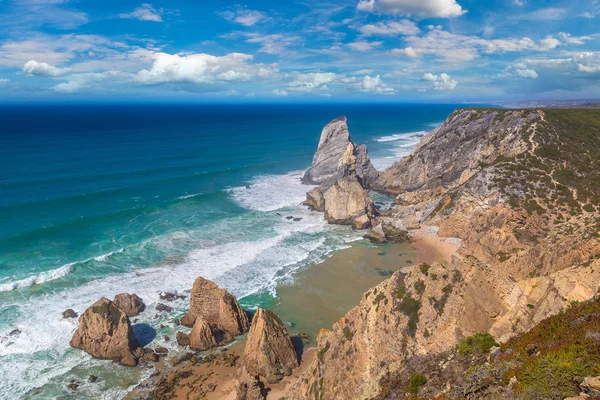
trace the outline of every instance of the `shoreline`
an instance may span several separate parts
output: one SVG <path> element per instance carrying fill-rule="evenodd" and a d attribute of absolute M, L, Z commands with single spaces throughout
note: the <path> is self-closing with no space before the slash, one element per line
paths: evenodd
<path fill-rule="evenodd" d="M 387 279 L 395 271 L 414 267 L 422 263 L 443 262 L 449 260 L 459 247 L 424 230 L 412 232 L 413 241 L 409 243 L 390 243 L 375 245 L 360 241 L 346 249 L 340 250 L 324 261 L 295 274 L 293 284 L 278 286 L 276 302 L 268 308 L 276 313 L 286 324 L 292 336 L 308 331 L 312 340 L 303 343 L 301 365 L 279 383 L 268 386 L 269 398 L 278 399 L 284 396 L 289 386 L 297 381 L 316 355 L 316 332 L 322 329 L 330 329 L 335 322 L 358 304 L 366 291 Z M 197 398 L 235 400 L 237 379 L 246 341 L 244 336 L 229 346 L 198 354 L 213 357 L 214 361 L 200 362 L 196 359 L 186 360 L 186 354 L 164 361 L 152 377 L 142 382 L 124 398 L 131 399 L 143 398 L 149 388 L 158 387 L 169 391 L 170 398 L 181 399 Z M 327 301 L 340 301 L 340 304 L 328 304 Z M 398 266 L 394 269 L 384 269 L 386 266 Z M 321 290 L 328 287 L 326 292 Z"/>

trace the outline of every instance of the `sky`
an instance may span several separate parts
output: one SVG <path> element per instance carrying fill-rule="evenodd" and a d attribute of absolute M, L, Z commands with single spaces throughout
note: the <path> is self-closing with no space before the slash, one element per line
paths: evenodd
<path fill-rule="evenodd" d="M 247 100 L 288 101 L 493 101 L 587 99 L 600 99 L 600 0 L 245 0 L 175 0 L 144 3 L 128 0 L 0 0 L 0 101 L 6 103 L 28 101 L 138 100 L 209 101 Z"/>

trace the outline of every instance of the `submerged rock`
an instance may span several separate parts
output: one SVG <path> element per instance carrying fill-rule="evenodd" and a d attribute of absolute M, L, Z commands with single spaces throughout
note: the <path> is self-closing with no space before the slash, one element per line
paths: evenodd
<path fill-rule="evenodd" d="M 195 282 L 192 289 L 190 297 L 190 310 L 181 320 L 182 324 L 189 327 L 194 327 L 196 320 L 200 317 L 205 320 L 212 329 L 216 329 L 233 337 L 239 335 L 248 331 L 249 325 L 248 317 L 245 312 L 239 305 L 234 296 L 230 294 L 227 290 L 219 288 L 216 284 L 199 276 Z"/>
<path fill-rule="evenodd" d="M 101 298 L 83 313 L 79 319 L 79 325 L 70 342 L 71 347 L 81 349 L 95 358 L 104 359 L 111 359 L 127 366 L 136 366 L 140 347 L 134 335 L 128 316 L 112 302 L 105 298 Z"/>
<path fill-rule="evenodd" d="M 128 317 L 132 317 L 137 316 L 145 309 L 145 305 L 141 298 L 134 294 L 123 293 L 115 296 L 113 302 L 121 309 L 126 313 Z"/>
<path fill-rule="evenodd" d="M 243 358 L 245 366 L 251 374 L 263 376 L 270 383 L 275 383 L 280 381 L 283 377 L 291 374 L 292 369 L 299 366 L 298 357 L 288 332 L 284 324 L 277 315 L 270 311 L 259 308 L 254 317 L 248 336 Z"/>
<path fill-rule="evenodd" d="M 75 318 L 77 317 L 77 313 L 72 309 L 66 309 L 62 314 L 63 318 L 66 319 Z"/>

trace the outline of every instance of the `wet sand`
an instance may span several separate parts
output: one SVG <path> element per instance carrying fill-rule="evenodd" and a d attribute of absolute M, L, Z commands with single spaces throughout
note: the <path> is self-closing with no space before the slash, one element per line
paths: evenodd
<path fill-rule="evenodd" d="M 320 329 L 328 328 L 359 303 L 364 292 L 388 278 L 396 271 L 416 262 L 416 250 L 409 244 L 398 244 L 372 245 L 361 242 L 350 248 L 338 252 L 325 261 L 297 274 L 292 285 L 277 287 L 278 302 L 270 308 L 288 324 L 289 331 L 293 334 L 303 332 L 315 338 Z"/>

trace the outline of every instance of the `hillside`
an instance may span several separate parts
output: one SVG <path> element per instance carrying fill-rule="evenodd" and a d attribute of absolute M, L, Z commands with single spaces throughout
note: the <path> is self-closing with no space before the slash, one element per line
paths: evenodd
<path fill-rule="evenodd" d="M 600 110 L 588 109 L 517 110 L 463 109 L 455 112 L 438 128 L 424 138 L 411 155 L 393 165 L 369 186 L 376 190 L 397 196 L 397 207 L 372 219 L 374 229 L 406 230 L 411 236 L 420 233 L 434 234 L 462 245 L 451 262 L 404 268 L 387 281 L 366 293 L 360 304 L 334 325 L 332 330 L 321 332 L 317 357 L 286 398 L 295 399 L 340 399 L 401 398 L 396 389 L 406 383 L 407 371 L 430 370 L 429 364 L 453 352 L 457 344 L 472 335 L 487 334 L 500 343 L 508 343 L 573 304 L 595 298 L 600 286 L 600 216 L 598 209 L 600 194 Z M 449 390 L 470 374 L 457 370 L 456 376 L 448 375 L 432 387 L 427 399 L 443 394 L 460 399 Z M 542 397 L 516 384 L 506 397 L 474 394 L 468 398 L 561 398 L 565 392 L 549 392 Z M 579 369 L 578 374 L 596 374 L 595 367 Z M 567 355 L 576 359 L 587 356 L 585 352 Z M 551 343 L 539 343 L 543 347 L 552 347 Z M 515 371 L 517 381 L 523 377 Z"/>

